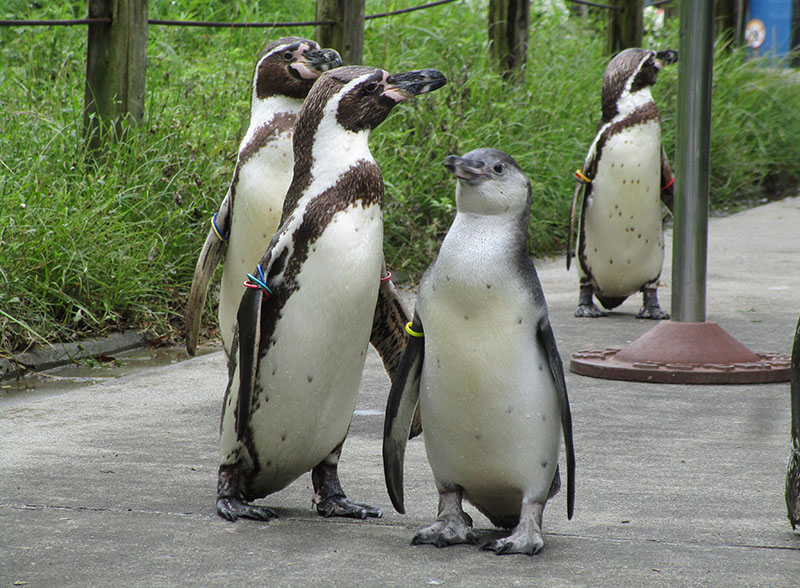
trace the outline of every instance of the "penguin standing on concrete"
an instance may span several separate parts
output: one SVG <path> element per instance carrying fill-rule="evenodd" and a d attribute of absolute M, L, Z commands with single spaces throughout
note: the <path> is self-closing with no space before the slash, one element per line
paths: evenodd
<path fill-rule="evenodd" d="M 238 305 L 244 290 L 242 277 L 256 265 L 279 224 L 284 197 L 291 181 L 293 165 L 292 136 L 295 117 L 314 82 L 323 72 L 341 65 L 340 55 L 332 49 L 321 49 L 316 42 L 296 37 L 285 37 L 269 44 L 260 56 L 255 67 L 252 83 L 250 124 L 239 148 L 237 162 L 232 181 L 218 212 L 214 215 L 209 232 L 197 262 L 186 312 L 186 344 L 188 353 L 194 356 L 209 283 L 220 260 L 225 255 L 218 310 L 221 336 L 226 353 L 230 351 Z"/>
<path fill-rule="evenodd" d="M 790 389 L 791 401 L 791 428 L 792 442 L 791 451 L 787 467 L 785 491 L 785 497 L 787 508 L 787 515 L 794 530 L 800 522 L 800 320 L 798 320 L 793 345 L 791 361 L 791 385 Z"/>
<path fill-rule="evenodd" d="M 672 211 L 673 176 L 662 146 L 659 114 L 650 92 L 663 65 L 677 62 L 677 52 L 670 50 L 660 52 L 638 49 L 628 49 L 619 53 L 608 65 L 602 82 L 602 119 L 582 169 L 575 172 L 578 182 L 572 202 L 567 270 L 575 252 L 574 245 L 577 221 L 577 251 L 580 286 L 579 304 L 574 314 L 578 317 L 598 317 L 608 314 L 593 303 L 593 294 L 607 310 L 617 307 L 629 296 L 640 290 L 643 295 L 643 306 L 636 317 L 650 319 L 668 319 L 670 315 L 659 307 L 657 287 L 663 263 L 664 247 L 661 201 Z M 577 211 L 579 196 L 583 191 L 583 202 L 578 219 Z"/>
<path fill-rule="evenodd" d="M 416 533 L 412 543 L 431 543 L 438 546 L 477 541 L 470 517 L 462 509 L 462 497 L 472 503 L 497 526 L 514 529 L 511 534 L 482 546 L 499 554 L 522 553 L 533 555 L 543 548 L 542 519 L 545 502 L 561 488 L 558 464 L 561 433 L 564 437 L 567 467 L 567 509 L 570 519 L 573 513 L 575 464 L 570 410 L 562 363 L 549 321 L 543 292 L 534 266 L 527 254 L 527 231 L 532 191 L 528 179 L 510 156 L 494 149 L 477 149 L 462 157 L 448 156 L 444 165 L 457 177 L 456 216 L 437 257 L 425 273 L 419 286 L 414 319 L 407 328 L 411 339 L 396 374 L 387 404 L 383 452 L 386 483 L 394 507 L 403 513 L 403 459 L 412 416 L 418 400 L 425 436 L 425 447 L 439 494 L 439 510 L 436 522 Z"/>
<path fill-rule="evenodd" d="M 368 517 L 381 515 L 379 509 L 347 499 L 338 480 L 338 461 L 355 406 L 368 343 L 375 330 L 376 303 L 383 274 L 383 177 L 368 148 L 368 135 L 399 102 L 444 86 L 446 78 L 436 70 L 422 70 L 390 75 L 382 69 L 352 66 L 335 69 L 322 75 L 312 89 L 298 115 L 294 135 L 294 175 L 284 205 L 283 221 L 259 263 L 252 269 L 238 310 L 237 325 L 229 361 L 230 378 L 223 405 L 217 503 L 218 514 L 229 521 L 241 517 L 267 520 L 277 515 L 272 509 L 248 503 L 281 489 L 311 469 L 316 508 L 324 516 Z"/>

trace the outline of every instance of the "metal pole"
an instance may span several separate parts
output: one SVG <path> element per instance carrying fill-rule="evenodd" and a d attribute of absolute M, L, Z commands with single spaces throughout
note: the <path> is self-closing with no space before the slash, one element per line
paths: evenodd
<path fill-rule="evenodd" d="M 674 212 L 672 291 L 672 321 L 677 322 L 704 322 L 706 309 L 706 278 L 711 112 L 711 96 L 713 61 L 713 0 L 696 0 L 680 2 L 680 26 L 676 166 L 676 194 Z"/>

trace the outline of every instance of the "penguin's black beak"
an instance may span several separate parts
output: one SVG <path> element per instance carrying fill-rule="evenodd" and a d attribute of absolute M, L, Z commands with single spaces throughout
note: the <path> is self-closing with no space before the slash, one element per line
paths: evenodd
<path fill-rule="evenodd" d="M 422 69 L 390 75 L 386 81 L 388 86 L 382 93 L 398 102 L 408 99 L 414 96 L 431 92 L 443 86 L 447 83 L 446 76 L 437 70 L 431 69 Z"/>
<path fill-rule="evenodd" d="M 304 52 L 303 56 L 305 65 L 316 73 L 321 74 L 327 71 L 342 66 L 342 61 L 338 52 L 332 49 L 313 49 Z"/>
<path fill-rule="evenodd" d="M 678 52 L 674 50 L 669 49 L 662 51 L 656 53 L 656 59 L 660 62 L 661 66 L 669 65 L 678 62 Z"/>
<path fill-rule="evenodd" d="M 446 157 L 444 164 L 447 170 L 457 178 L 462 179 L 471 184 L 473 184 L 482 178 L 487 176 L 483 162 L 465 159 L 455 155 L 451 155 Z"/>

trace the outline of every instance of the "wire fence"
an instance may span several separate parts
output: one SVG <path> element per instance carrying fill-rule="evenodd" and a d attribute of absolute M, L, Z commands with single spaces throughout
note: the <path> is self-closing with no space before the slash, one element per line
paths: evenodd
<path fill-rule="evenodd" d="M 322 26 L 333 25 L 337 21 L 329 20 L 289 22 L 245 22 L 184 21 L 178 20 L 148 19 L 148 25 L 195 27 L 218 28 L 279 28 L 309 26 Z M 97 24 L 112 24 L 112 18 L 92 18 L 65 20 L 0 20 L 0 26 L 67 26 Z M 458 0 L 439 0 L 413 7 L 380 13 L 366 15 L 364 19 L 369 20 L 399 15 L 451 3 Z M 565 0 L 572 3 L 614 11 L 624 11 L 622 7 L 584 0 Z M 670 3 L 674 0 L 657 0 L 648 5 L 654 7 Z"/>
<path fill-rule="evenodd" d="M 219 28 L 278 28 L 308 26 L 317 26 L 334 25 L 336 21 L 331 20 L 284 22 L 245 22 L 184 21 L 178 20 L 148 19 L 148 25 Z M 67 26 L 97 24 L 111 24 L 113 19 L 106 17 L 104 18 L 92 18 L 65 20 L 0 20 L 0 26 Z M 451 3 L 458 0 L 439 0 L 413 7 L 375 14 L 367 15 L 363 19 L 370 20 L 403 14 Z"/>

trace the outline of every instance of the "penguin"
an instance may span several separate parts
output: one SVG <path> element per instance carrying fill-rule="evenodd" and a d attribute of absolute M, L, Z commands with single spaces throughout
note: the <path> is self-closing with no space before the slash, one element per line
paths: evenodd
<path fill-rule="evenodd" d="M 419 284 L 413 322 L 408 325 L 410 340 L 394 379 L 387 404 L 383 446 L 384 473 L 393 506 L 403 514 L 403 462 L 409 425 L 417 402 L 421 413 L 426 452 L 439 494 L 438 519 L 415 535 L 412 544 L 433 544 L 439 547 L 459 543 L 477 543 L 470 516 L 462 510 L 462 499 L 468 500 L 496 526 L 513 529 L 510 535 L 486 543 L 482 548 L 501 554 L 537 554 L 543 547 L 542 516 L 546 501 L 561 489 L 558 462 L 561 433 L 565 444 L 567 469 L 567 512 L 572 518 L 575 492 L 575 463 L 570 409 L 562 363 L 549 320 L 545 298 L 535 268 L 527 253 L 527 231 L 531 200 L 531 183 L 512 157 L 495 149 L 481 148 L 460 157 L 448 156 L 444 165 L 456 178 L 456 215 L 436 257 Z"/>
<path fill-rule="evenodd" d="M 785 490 L 785 496 L 788 518 L 794 530 L 800 522 L 800 321 L 799 319 L 796 328 L 792 351 L 791 362 L 790 392 L 791 396 L 791 424 L 792 446 L 787 468 Z"/>
<path fill-rule="evenodd" d="M 391 75 L 379 68 L 351 66 L 334 69 L 320 76 L 298 114 L 294 133 L 294 175 L 284 203 L 284 220 L 248 280 L 237 313 L 237 322 L 229 362 L 229 380 L 223 403 L 216 507 L 220 516 L 231 521 L 243 517 L 267 521 L 277 515 L 274 510 L 250 502 L 280 490 L 310 469 L 314 491 L 313 501 L 320 515 L 360 518 L 382 516 L 379 508 L 347 499 L 338 479 L 338 462 L 354 409 L 368 344 L 375 327 L 379 290 L 386 281 L 383 257 L 383 179 L 367 145 L 370 132 L 382 122 L 396 104 L 445 85 L 447 79 L 437 70 L 418 70 Z"/>
<path fill-rule="evenodd" d="M 594 305 L 593 296 L 608 310 L 618 306 L 629 296 L 640 290 L 643 295 L 643 305 L 636 318 L 660 320 L 669 318 L 669 314 L 660 308 L 657 287 L 663 265 L 664 249 L 661 202 L 672 212 L 673 175 L 662 146 L 659 113 L 650 91 L 662 66 L 677 62 L 677 52 L 670 50 L 659 52 L 635 48 L 622 51 L 607 65 L 602 84 L 602 119 L 583 166 L 576 174 L 578 181 L 571 206 L 567 270 L 574 255 L 577 223 L 577 252 L 580 287 L 579 303 L 574 313 L 576 317 L 597 317 L 609 314 Z M 581 191 L 583 196 L 579 219 L 577 209 Z"/>
<path fill-rule="evenodd" d="M 270 43 L 258 58 L 252 79 L 250 123 L 239 148 L 235 170 L 226 195 L 211 223 L 210 229 L 197 262 L 186 310 L 186 348 L 190 356 L 195 354 L 202 315 L 209 283 L 220 260 L 225 254 L 218 310 L 221 338 L 227 354 L 230 350 L 238 304 L 244 291 L 242 276 L 252 269 L 261 257 L 279 223 L 283 201 L 291 180 L 293 167 L 292 136 L 295 117 L 317 77 L 327 70 L 340 66 L 342 62 L 338 53 L 331 49 L 321 49 L 316 42 L 296 37 L 285 37 Z"/>

